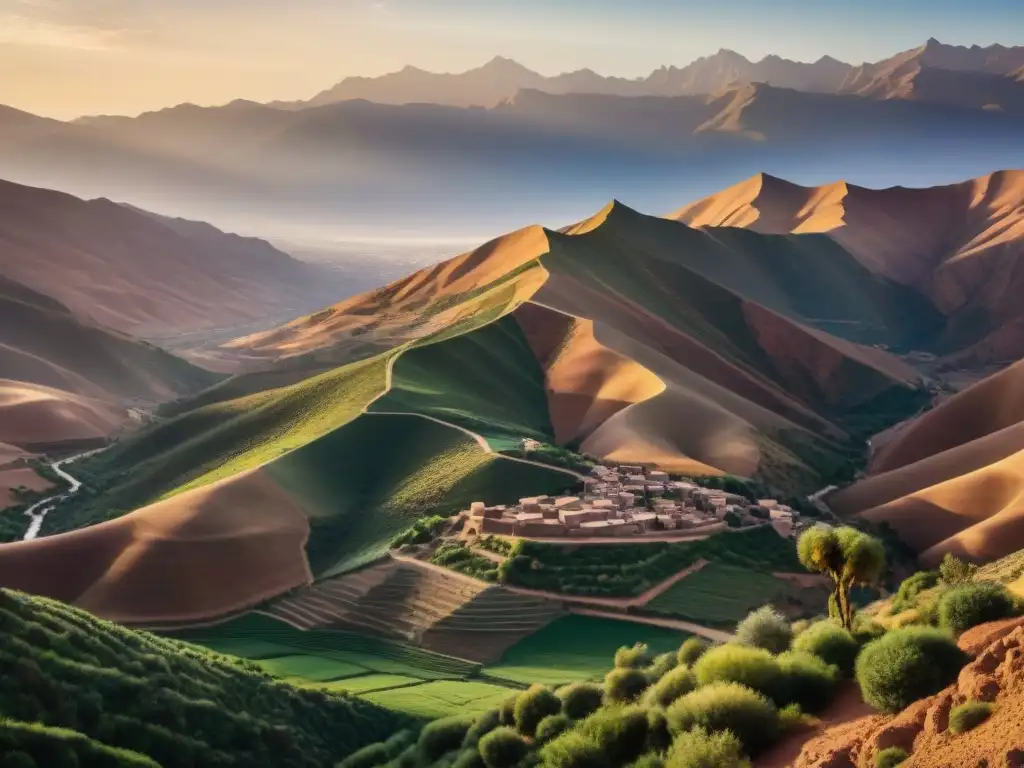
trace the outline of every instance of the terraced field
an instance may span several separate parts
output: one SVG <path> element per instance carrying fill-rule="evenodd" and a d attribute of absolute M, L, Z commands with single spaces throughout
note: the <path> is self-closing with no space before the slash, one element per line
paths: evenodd
<path fill-rule="evenodd" d="M 789 593 L 789 584 L 768 574 L 726 563 L 713 562 L 671 587 L 646 605 L 644 611 L 723 629 L 731 629 L 752 610 L 768 603 L 777 603 Z"/>
<path fill-rule="evenodd" d="M 494 684 L 470 681 L 466 682 L 441 681 L 419 685 L 367 693 L 362 698 L 401 713 L 422 717 L 437 718 L 455 714 L 476 715 L 497 707 L 513 693 L 512 689 Z"/>
<path fill-rule="evenodd" d="M 485 667 L 484 672 L 491 677 L 527 684 L 534 682 L 556 685 L 577 681 L 600 678 L 607 672 L 616 650 L 622 646 L 631 646 L 637 642 L 647 643 L 652 652 L 657 653 L 676 650 L 689 635 L 680 631 L 633 622 L 578 615 L 569 615 L 555 621 L 511 647 L 497 663 Z"/>
<path fill-rule="evenodd" d="M 432 651 L 485 663 L 499 658 L 506 649 L 522 638 L 538 630 L 561 614 L 559 602 L 516 594 L 499 587 L 489 587 L 478 581 L 409 564 L 387 561 L 338 578 L 330 579 L 277 600 L 266 608 L 267 613 L 302 628 L 329 628 L 371 633 L 406 640 Z"/>

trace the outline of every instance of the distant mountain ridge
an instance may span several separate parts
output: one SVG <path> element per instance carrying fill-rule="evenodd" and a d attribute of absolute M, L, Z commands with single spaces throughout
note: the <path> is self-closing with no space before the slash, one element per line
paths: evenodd
<path fill-rule="evenodd" d="M 947 45 L 931 38 L 923 45 L 882 60 L 855 66 L 826 55 L 813 62 L 795 61 L 771 54 L 755 62 L 728 48 L 699 58 L 684 66 L 663 66 L 645 77 L 627 78 L 601 75 L 587 68 L 547 77 L 501 55 L 480 66 L 460 73 L 435 73 L 411 66 L 377 77 L 348 77 L 306 101 L 274 102 L 269 106 L 290 109 L 318 106 L 359 98 L 386 104 L 430 103 L 466 107 L 491 107 L 514 96 L 517 91 L 527 89 L 544 91 L 551 94 L 590 93 L 624 96 L 670 96 L 710 94 L 747 84 L 758 83 L 808 92 L 845 93 L 891 98 L 892 94 L 881 96 L 873 83 L 907 67 L 978 73 L 1006 78 L 1024 66 L 1024 47 L 1006 47 L 1001 45 L 964 47 Z"/>

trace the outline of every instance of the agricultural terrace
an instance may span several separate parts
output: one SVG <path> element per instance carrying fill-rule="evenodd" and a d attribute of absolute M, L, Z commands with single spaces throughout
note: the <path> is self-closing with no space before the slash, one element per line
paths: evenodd
<path fill-rule="evenodd" d="M 764 572 L 723 562 L 712 562 L 672 586 L 644 606 L 644 612 L 695 622 L 711 627 L 730 630 L 752 610 L 766 604 L 772 604 L 779 610 L 802 607 L 801 598 L 817 612 L 825 606 L 828 594 L 827 588 L 808 587 L 801 589 L 792 583 Z"/>
<path fill-rule="evenodd" d="M 793 542 L 778 535 L 771 526 L 760 526 L 736 532 L 724 532 L 697 541 L 591 545 L 553 544 L 523 540 L 517 544 L 515 556 L 508 561 L 502 570 L 506 582 L 516 586 L 570 595 L 609 597 L 625 597 L 638 595 L 703 558 L 713 564 L 731 565 L 757 575 L 779 572 L 803 572 Z"/>
<path fill-rule="evenodd" d="M 676 630 L 621 620 L 579 615 L 570 615 L 558 619 L 532 635 L 525 638 L 507 651 L 500 661 L 485 668 L 484 672 L 491 677 L 527 684 L 538 682 L 554 686 L 577 681 L 599 679 L 608 671 L 610 659 L 621 646 L 631 646 L 637 642 L 646 643 L 654 654 L 676 650 L 689 634 Z"/>

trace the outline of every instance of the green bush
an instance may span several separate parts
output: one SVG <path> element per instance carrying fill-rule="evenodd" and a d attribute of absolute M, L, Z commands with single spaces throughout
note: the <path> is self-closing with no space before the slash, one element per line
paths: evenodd
<path fill-rule="evenodd" d="M 781 694 L 785 704 L 798 704 L 804 712 L 819 712 L 826 708 L 834 698 L 840 677 L 837 667 L 828 664 L 817 656 L 802 652 L 790 651 L 777 656 L 777 661 L 782 672 Z"/>
<path fill-rule="evenodd" d="M 519 695 L 515 705 L 514 712 L 515 726 L 521 734 L 532 737 L 539 722 L 549 715 L 557 714 L 561 711 L 562 701 L 547 687 L 539 684 L 535 684 Z"/>
<path fill-rule="evenodd" d="M 669 727 L 665 710 L 659 707 L 650 707 L 647 711 L 648 732 L 647 739 L 647 748 L 649 752 L 664 753 L 671 745 L 673 739 Z"/>
<path fill-rule="evenodd" d="M 670 728 L 677 735 L 701 726 L 711 732 L 730 730 L 740 741 L 748 754 L 754 754 L 773 743 L 778 736 L 780 727 L 778 710 L 772 702 L 758 692 L 737 683 L 723 682 L 708 684 L 680 698 L 666 712 Z"/>
<path fill-rule="evenodd" d="M 635 701 L 648 687 L 649 681 L 645 673 L 641 670 L 628 668 L 617 668 L 610 671 L 606 676 L 604 682 L 604 698 L 606 702 L 615 703 L 627 703 Z"/>
<path fill-rule="evenodd" d="M 599 745 L 612 762 L 617 765 L 623 765 L 637 758 L 646 751 L 648 728 L 647 711 L 638 705 L 625 707 L 606 707 L 587 718 L 577 726 L 579 731 Z"/>
<path fill-rule="evenodd" d="M 560 713 L 558 714 L 550 715 L 541 720 L 536 729 L 535 738 L 538 743 L 545 743 L 560 735 L 568 729 L 571 724 L 570 719 L 564 714 Z"/>
<path fill-rule="evenodd" d="M 783 733 L 789 732 L 801 727 L 808 721 L 808 716 L 804 714 L 799 704 L 793 703 L 784 707 L 779 710 L 779 717 L 780 731 Z"/>
<path fill-rule="evenodd" d="M 752 612 L 738 624 L 735 634 L 735 641 L 741 644 L 763 649 L 775 654 L 781 653 L 789 649 L 793 636 L 792 629 L 787 619 L 770 605 L 766 605 Z"/>
<path fill-rule="evenodd" d="M 712 649 L 699 659 L 693 669 L 697 681 L 701 686 L 719 682 L 731 682 L 738 683 L 772 698 L 776 697 L 780 694 L 781 672 L 778 663 L 771 653 L 763 649 L 730 643 Z"/>
<path fill-rule="evenodd" d="M 613 768 L 613 764 L 600 745 L 593 739 L 576 730 L 572 730 L 565 733 L 543 746 L 540 751 L 539 756 L 543 765 L 549 768 Z"/>
<path fill-rule="evenodd" d="M 989 718 L 994 709 L 994 705 L 990 703 L 981 701 L 968 701 L 952 709 L 949 716 L 949 731 L 956 735 L 962 734 L 972 730 Z"/>
<path fill-rule="evenodd" d="M 943 628 L 958 635 L 970 628 L 988 622 L 1010 618 L 1018 613 L 1018 607 L 1015 598 L 1003 585 L 990 582 L 978 582 L 955 587 L 943 594 L 938 603 L 939 624 Z"/>
<path fill-rule="evenodd" d="M 655 657 L 650 665 L 644 670 L 649 679 L 652 683 L 659 680 L 672 670 L 676 668 L 678 661 L 675 653 L 668 652 L 659 655 Z"/>
<path fill-rule="evenodd" d="M 640 669 L 649 665 L 652 661 L 647 644 L 638 643 L 631 647 L 622 647 L 617 650 L 614 657 L 614 667 L 621 668 Z"/>
<path fill-rule="evenodd" d="M 729 731 L 709 732 L 700 726 L 692 730 L 680 734 L 669 751 L 664 764 L 666 768 L 749 768 L 750 763 L 743 754 L 743 745 L 737 737 Z"/>
<path fill-rule="evenodd" d="M 23 751 L 15 751 L 4 754 L 0 760 L 0 768 L 37 768 L 37 764 L 30 754 Z"/>
<path fill-rule="evenodd" d="M 525 757 L 528 751 L 528 747 L 521 735 L 511 728 L 503 726 L 496 729 L 485 735 L 480 741 L 478 747 L 482 759 L 487 768 L 513 768 Z"/>
<path fill-rule="evenodd" d="M 833 665 L 846 677 L 852 677 L 857 656 L 861 648 L 852 634 L 834 621 L 826 620 L 813 624 L 798 636 L 793 643 L 793 651 L 812 654 L 828 664 Z"/>
<path fill-rule="evenodd" d="M 462 744 L 463 748 L 475 748 L 482 737 L 496 728 L 501 724 L 501 713 L 500 709 L 494 709 L 484 713 L 478 716 L 467 732 Z"/>
<path fill-rule="evenodd" d="M 629 768 L 664 768 L 665 764 L 663 758 L 658 754 L 652 753 L 640 757 L 640 758 L 631 764 Z"/>
<path fill-rule="evenodd" d="M 503 701 L 499 708 L 499 724 L 506 726 L 515 726 L 515 707 L 520 694 L 516 693 L 509 696 Z"/>
<path fill-rule="evenodd" d="M 473 724 L 473 718 L 461 715 L 456 715 L 432 721 L 423 728 L 418 739 L 418 750 L 427 761 L 436 761 L 449 752 L 461 747 L 463 741 L 468 731 Z"/>
<path fill-rule="evenodd" d="M 692 672 L 685 667 L 677 667 L 666 674 L 656 683 L 649 688 L 644 695 L 644 702 L 650 705 L 666 707 L 681 696 L 693 690 L 696 686 L 696 680 Z"/>
<path fill-rule="evenodd" d="M 904 627 L 892 631 L 865 646 L 856 661 L 856 678 L 865 701 L 877 710 L 884 712 L 898 712 L 917 700 L 935 694 L 954 681 L 968 658 L 949 635 L 930 627 Z"/>
<path fill-rule="evenodd" d="M 390 755 L 384 743 L 375 743 L 367 746 L 357 751 L 337 764 L 336 768 L 374 768 L 385 764 L 391 759 L 392 755 Z M 0 766 L 5 765 L 0 762 Z"/>
<path fill-rule="evenodd" d="M 450 768 L 486 768 L 484 763 L 477 748 L 473 748 L 463 749 L 452 763 Z"/>
<path fill-rule="evenodd" d="M 558 694 L 562 703 L 561 708 L 563 713 L 572 720 L 582 719 L 593 713 L 602 706 L 603 696 L 602 690 L 599 686 L 589 683 L 576 683 L 559 690 Z"/>
<path fill-rule="evenodd" d="M 891 603 L 890 612 L 894 615 L 910 609 L 916 606 L 918 595 L 925 590 L 935 587 L 939 582 L 939 573 L 935 571 L 921 571 L 913 574 L 905 579 L 900 585 Z"/>
<path fill-rule="evenodd" d="M 881 750 L 876 753 L 874 762 L 875 768 L 894 768 L 902 763 L 909 758 L 909 754 L 903 749 L 899 747 L 892 747 Z"/>
<path fill-rule="evenodd" d="M 967 562 L 947 552 L 940 564 L 939 569 L 941 581 L 948 586 L 955 587 L 970 582 L 977 571 L 977 566 Z"/>
<path fill-rule="evenodd" d="M 709 649 L 710 643 L 702 638 L 696 637 L 692 637 L 683 642 L 678 652 L 677 658 L 679 665 L 691 666 Z"/>

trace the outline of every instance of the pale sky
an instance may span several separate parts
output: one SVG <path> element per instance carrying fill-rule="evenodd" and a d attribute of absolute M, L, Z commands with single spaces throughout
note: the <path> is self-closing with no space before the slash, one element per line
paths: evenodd
<path fill-rule="evenodd" d="M 410 64 L 434 71 L 463 71 L 502 54 L 547 75 L 587 67 L 606 75 L 641 76 L 662 65 L 679 65 L 728 47 L 756 60 L 769 53 L 811 61 L 826 53 L 853 63 L 882 58 L 935 37 L 952 44 L 1024 44 L 1024 1 L 1011 0 L 734 0 L 725 4 L 696 0 L 0 0 L 0 103 L 58 119 L 88 114 L 132 114 L 182 103 L 221 104 L 239 97 L 259 101 L 307 98 L 349 75 L 376 76 Z"/>

